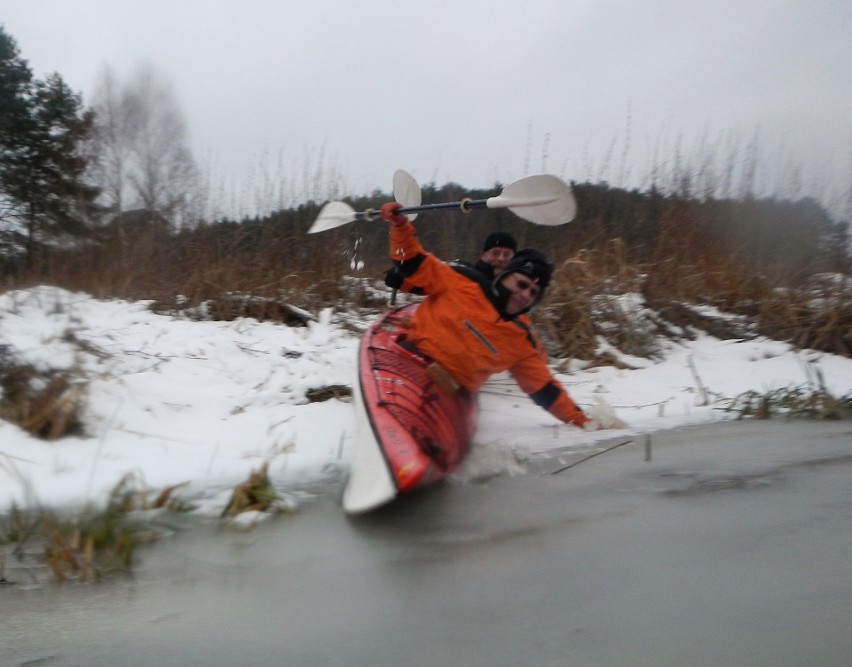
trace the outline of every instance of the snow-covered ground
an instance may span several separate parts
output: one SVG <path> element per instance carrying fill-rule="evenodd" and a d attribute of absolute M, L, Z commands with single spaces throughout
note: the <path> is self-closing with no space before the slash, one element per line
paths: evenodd
<path fill-rule="evenodd" d="M 305 488 L 311 481 L 340 480 L 346 471 L 353 424 L 351 405 L 344 400 L 308 402 L 305 391 L 333 385 L 353 385 L 358 338 L 324 311 L 305 328 L 245 319 L 230 321 L 193 321 L 152 313 L 147 302 L 103 301 L 49 286 L 0 294 L 0 348 L 7 358 L 45 370 L 71 370 L 85 388 L 84 435 L 45 441 L 31 436 L 11 423 L 0 421 L 0 512 L 13 506 L 63 508 L 103 502 L 117 482 L 130 473 L 152 490 L 185 483 L 180 494 L 218 512 L 226 505 L 232 488 L 264 463 L 278 489 Z M 809 385 L 820 372 L 829 391 L 840 397 L 852 392 L 852 360 L 826 354 L 793 350 L 786 344 L 766 339 L 725 341 L 706 336 L 687 343 L 667 343 L 663 361 L 632 359 L 637 371 L 608 367 L 577 370 L 558 376 L 578 404 L 587 408 L 603 398 L 629 426 L 625 429 L 590 432 L 560 423 L 518 391 L 508 376 L 493 377 L 481 393 L 479 428 L 470 457 L 456 477 L 461 479 L 521 469 L 524 458 L 558 448 L 592 451 L 602 440 L 734 417 L 722 409 L 728 400 L 751 390 L 761 393 Z"/>

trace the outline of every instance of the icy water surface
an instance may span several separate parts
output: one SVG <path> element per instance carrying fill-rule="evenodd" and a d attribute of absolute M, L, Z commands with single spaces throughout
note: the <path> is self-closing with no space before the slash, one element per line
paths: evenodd
<path fill-rule="evenodd" d="M 642 439 L 554 475 L 566 462 L 556 454 L 534 461 L 529 474 L 464 484 L 449 484 L 403 499 L 366 517 L 345 518 L 331 494 L 245 533 L 222 531 L 218 524 L 196 521 L 144 553 L 134 577 L 96 585 L 49 586 L 31 591 L 0 587 L 0 664 L 5 666 L 224 665 L 410 665 L 634 667 L 741 665 L 848 667 L 852 653 L 852 423 L 731 422 L 653 435 L 652 461 L 646 461 Z"/>

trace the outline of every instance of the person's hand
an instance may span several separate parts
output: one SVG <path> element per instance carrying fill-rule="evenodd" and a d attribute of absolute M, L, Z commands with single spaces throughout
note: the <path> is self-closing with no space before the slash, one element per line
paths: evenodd
<path fill-rule="evenodd" d="M 584 430 L 591 431 L 606 429 L 622 429 L 627 427 L 627 424 L 617 416 L 613 407 L 600 397 L 596 397 L 596 404 L 588 408 L 584 411 L 589 420 L 583 426 Z"/>
<path fill-rule="evenodd" d="M 589 421 L 585 422 L 582 428 L 587 431 L 593 431 L 609 429 L 622 429 L 627 427 L 626 423 L 616 417 L 614 420 L 603 421 L 596 419 L 590 419 Z"/>
<path fill-rule="evenodd" d="M 404 215 L 397 214 L 396 211 L 402 208 L 402 204 L 395 202 L 389 202 L 382 205 L 380 212 L 381 217 L 395 227 L 401 226 L 408 222 L 408 218 Z"/>

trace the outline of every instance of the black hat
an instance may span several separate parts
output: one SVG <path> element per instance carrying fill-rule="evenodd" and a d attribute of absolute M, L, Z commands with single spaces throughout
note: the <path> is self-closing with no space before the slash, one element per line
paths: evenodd
<path fill-rule="evenodd" d="M 516 253 L 506 266 L 501 275 L 516 272 L 521 273 L 534 280 L 540 289 L 540 293 L 543 294 L 549 284 L 553 270 L 553 267 L 542 253 L 533 249 L 524 249 Z"/>
<path fill-rule="evenodd" d="M 495 247 L 508 248 L 514 251 L 517 249 L 517 244 L 514 238 L 511 234 L 504 232 L 494 232 L 487 237 L 484 244 L 482 252 L 484 253 Z"/>

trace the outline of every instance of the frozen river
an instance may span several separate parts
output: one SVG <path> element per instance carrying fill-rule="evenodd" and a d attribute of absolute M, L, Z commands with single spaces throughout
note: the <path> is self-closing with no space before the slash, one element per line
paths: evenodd
<path fill-rule="evenodd" d="M 412 496 L 362 518 L 347 518 L 329 497 L 242 534 L 200 522 L 142 552 L 134 577 L 95 585 L 50 586 L 29 591 L 11 586 L 0 588 L 0 665 L 22 667 L 285 665 L 302 666 L 472 666 L 683 667 L 716 665 L 849 667 L 852 660 L 852 426 L 851 422 L 733 422 L 653 434 L 651 461 L 645 461 L 644 437 L 555 475 L 567 459 L 534 459 L 527 474 L 468 484 L 452 483 Z"/>

